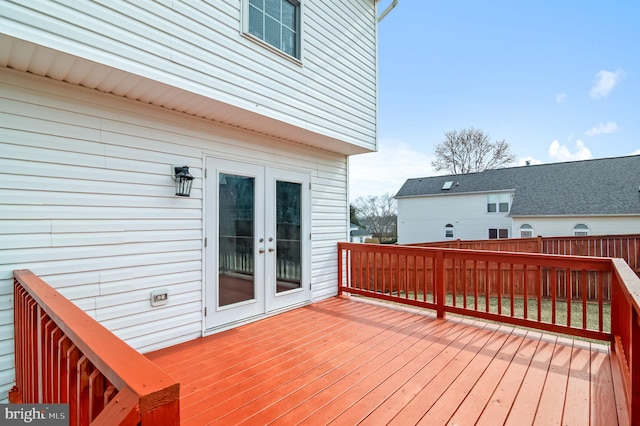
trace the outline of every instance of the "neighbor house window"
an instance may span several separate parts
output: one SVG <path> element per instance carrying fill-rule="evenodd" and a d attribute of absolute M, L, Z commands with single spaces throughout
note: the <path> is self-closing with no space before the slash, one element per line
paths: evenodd
<path fill-rule="evenodd" d="M 277 49 L 293 57 L 300 58 L 300 22 L 300 2 L 293 0 L 248 0 L 248 24 L 245 31 Z"/>
<path fill-rule="evenodd" d="M 454 228 L 452 224 L 447 224 L 445 227 L 445 238 L 454 238 Z"/>
<path fill-rule="evenodd" d="M 508 229 L 489 228 L 489 239 L 505 239 L 509 238 L 508 233 Z"/>
<path fill-rule="evenodd" d="M 533 236 L 533 229 L 531 225 L 527 224 L 524 224 L 520 226 L 520 237 L 523 238 L 532 238 Z"/>
<path fill-rule="evenodd" d="M 510 194 L 491 194 L 487 196 L 487 212 L 491 213 L 496 212 L 509 212 Z"/>
<path fill-rule="evenodd" d="M 589 229 L 587 225 L 583 224 L 578 224 L 574 226 L 573 231 L 573 235 L 576 236 L 588 236 L 589 234 Z"/>

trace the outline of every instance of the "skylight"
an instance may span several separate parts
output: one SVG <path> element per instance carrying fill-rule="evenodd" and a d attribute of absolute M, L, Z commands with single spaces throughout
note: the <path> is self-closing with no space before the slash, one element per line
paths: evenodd
<path fill-rule="evenodd" d="M 453 183 L 453 181 L 446 181 L 442 187 L 442 190 L 448 190 L 452 187 Z"/>

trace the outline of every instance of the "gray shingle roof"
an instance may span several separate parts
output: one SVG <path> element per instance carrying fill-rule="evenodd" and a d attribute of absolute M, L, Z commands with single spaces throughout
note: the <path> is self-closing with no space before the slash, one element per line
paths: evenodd
<path fill-rule="evenodd" d="M 476 173 L 408 179 L 396 194 L 396 198 L 479 192 L 491 192 L 503 190 L 515 190 L 510 212 L 511 216 L 599 215 L 640 215 L 640 155 L 630 156 L 527 166 L 489 170 Z M 448 190 L 441 189 L 446 181 L 453 181 L 452 187 Z"/>

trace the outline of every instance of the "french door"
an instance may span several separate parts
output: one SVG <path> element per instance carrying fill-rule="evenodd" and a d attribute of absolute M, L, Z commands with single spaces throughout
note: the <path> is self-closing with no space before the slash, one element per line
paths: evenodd
<path fill-rule="evenodd" d="M 207 158 L 206 208 L 206 307 L 205 328 L 209 329 L 228 325 L 309 301 L 310 296 L 309 260 L 309 206 L 309 178 L 307 174 L 252 164 Z"/>

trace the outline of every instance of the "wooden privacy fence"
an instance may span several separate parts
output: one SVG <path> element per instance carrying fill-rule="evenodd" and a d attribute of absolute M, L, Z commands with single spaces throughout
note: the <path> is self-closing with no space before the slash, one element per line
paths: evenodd
<path fill-rule="evenodd" d="M 28 270 L 16 270 L 14 274 L 14 309 L 16 386 L 10 393 L 10 402 L 37 403 L 60 403 L 69 404 L 69 425 L 176 425 L 180 424 L 179 411 L 179 384 L 149 360 L 122 341 L 38 277 Z"/>
<path fill-rule="evenodd" d="M 620 259 L 464 250 L 366 244 L 338 243 L 338 266 L 339 294 L 346 293 L 435 310 L 438 317 L 443 318 L 447 312 L 569 335 L 609 341 L 613 343 L 614 355 L 623 377 L 627 404 L 632 424 L 640 424 L 640 280 L 626 263 Z M 592 285 L 597 295 L 594 301 L 588 301 L 586 289 Z M 609 288 L 611 302 L 606 301 L 604 297 Z M 545 296 L 544 286 L 549 287 L 549 296 Z M 569 290 L 574 287 L 580 290 L 576 292 Z"/>
<path fill-rule="evenodd" d="M 631 235 L 614 235 L 571 237 L 546 237 L 486 240 L 459 240 L 428 243 L 411 244 L 412 247 L 423 247 L 446 248 L 510 252 L 552 254 L 574 256 L 622 258 L 640 278 L 640 235 L 633 234 Z M 595 286 L 595 281 L 591 280 L 586 287 L 587 297 L 592 300 L 598 297 L 598 290 Z M 604 291 L 604 297 L 607 301 L 609 297 L 608 287 Z M 573 287 L 573 291 L 581 292 L 579 287 Z M 574 293 L 573 296 L 581 296 L 581 293 Z"/>

